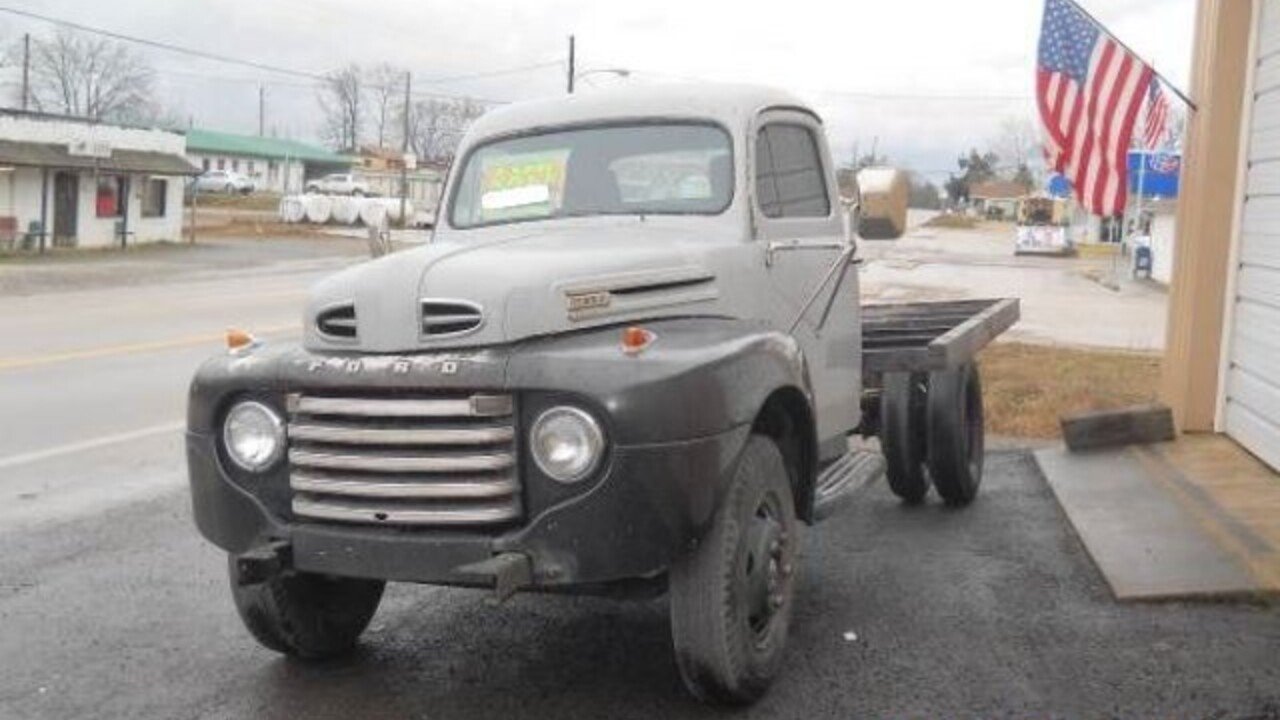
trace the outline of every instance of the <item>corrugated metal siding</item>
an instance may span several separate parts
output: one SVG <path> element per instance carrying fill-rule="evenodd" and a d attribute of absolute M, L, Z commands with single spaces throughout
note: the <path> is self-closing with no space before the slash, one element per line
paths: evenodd
<path fill-rule="evenodd" d="M 1224 424 L 1228 433 L 1269 464 L 1280 470 L 1280 2 L 1263 2 L 1259 26 L 1258 63 L 1254 76 L 1249 152 L 1238 264 L 1236 269 L 1233 324 L 1225 391 Z"/>

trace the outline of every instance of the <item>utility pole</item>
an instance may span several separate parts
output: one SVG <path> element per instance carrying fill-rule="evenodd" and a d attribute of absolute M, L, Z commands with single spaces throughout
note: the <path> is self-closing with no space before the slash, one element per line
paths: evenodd
<path fill-rule="evenodd" d="M 265 135 L 265 85 L 259 85 L 258 100 L 259 107 L 258 110 L 258 136 L 261 137 Z"/>
<path fill-rule="evenodd" d="M 29 110 L 29 102 L 30 90 L 29 81 L 30 59 L 30 33 L 24 34 L 23 47 L 22 91 L 21 106 L 24 111 Z"/>
<path fill-rule="evenodd" d="M 403 112 L 401 174 L 401 191 L 400 214 L 402 227 L 407 225 L 406 209 L 408 188 L 408 156 L 410 131 L 411 89 L 411 73 L 406 71 Z"/>
<path fill-rule="evenodd" d="M 569 94 L 573 94 L 576 70 L 575 65 L 575 36 L 571 34 L 569 38 L 568 67 L 567 88 Z"/>

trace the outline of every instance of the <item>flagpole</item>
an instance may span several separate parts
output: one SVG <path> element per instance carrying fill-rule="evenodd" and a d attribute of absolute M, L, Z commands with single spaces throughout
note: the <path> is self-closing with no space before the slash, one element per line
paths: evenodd
<path fill-rule="evenodd" d="M 1078 10 L 1096 27 L 1107 35 L 1125 50 L 1135 57 L 1141 59 L 1141 55 L 1136 52 L 1114 34 L 1076 0 L 1066 0 Z M 1152 68 L 1153 75 L 1162 82 L 1175 94 L 1194 112 L 1198 112 L 1198 105 L 1175 85 L 1157 71 L 1151 63 L 1146 64 Z"/>

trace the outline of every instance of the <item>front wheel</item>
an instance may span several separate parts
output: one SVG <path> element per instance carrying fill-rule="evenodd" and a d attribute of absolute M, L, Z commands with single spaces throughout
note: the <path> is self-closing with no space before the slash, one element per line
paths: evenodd
<path fill-rule="evenodd" d="M 734 479 L 710 529 L 700 546 L 670 571 L 670 611 L 676 661 L 685 686 L 701 700 L 729 704 L 745 704 L 761 698 L 780 669 L 791 617 L 798 541 L 798 527 L 787 467 L 778 446 L 768 437 L 753 434 L 745 448 Z"/>
<path fill-rule="evenodd" d="M 384 581 L 334 577 L 295 571 L 283 572 L 257 584 L 239 585 L 234 555 L 229 564 L 231 587 L 236 607 L 245 626 L 260 644 L 275 651 L 309 660 L 321 660 L 340 656 L 350 652 L 376 612 L 385 586 Z"/>

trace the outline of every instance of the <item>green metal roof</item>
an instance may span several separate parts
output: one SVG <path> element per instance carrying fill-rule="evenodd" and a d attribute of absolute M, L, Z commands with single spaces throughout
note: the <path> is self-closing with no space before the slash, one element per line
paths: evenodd
<path fill-rule="evenodd" d="M 351 158 L 317 146 L 293 140 L 235 134 L 198 129 L 190 129 L 186 131 L 187 147 L 188 152 L 198 152 L 283 159 L 286 157 L 303 161 L 347 165 L 351 164 Z"/>

